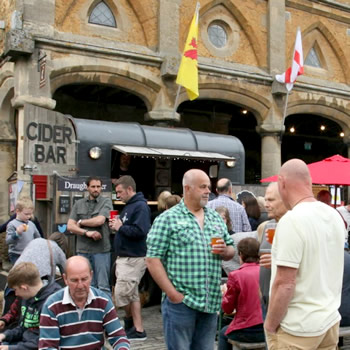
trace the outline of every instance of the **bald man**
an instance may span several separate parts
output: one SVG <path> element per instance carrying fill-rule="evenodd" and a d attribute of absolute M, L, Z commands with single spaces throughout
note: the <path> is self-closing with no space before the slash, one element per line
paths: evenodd
<path fill-rule="evenodd" d="M 67 348 L 82 349 L 104 349 L 104 332 L 113 350 L 125 350 L 130 349 L 129 342 L 117 316 L 115 308 L 107 294 L 98 289 L 91 286 L 92 275 L 93 273 L 89 262 L 85 257 L 79 256 L 73 256 L 67 260 L 66 267 L 66 272 L 63 276 L 66 287 L 48 298 L 43 308 L 40 320 L 40 334 L 39 349 L 63 349 Z"/>
<path fill-rule="evenodd" d="M 210 191 L 210 180 L 206 173 L 197 169 L 192 169 L 185 173 L 183 181 L 184 198 L 181 202 L 157 217 L 148 235 L 147 242 L 147 266 L 152 276 L 163 291 L 162 309 L 164 333 L 168 350 L 190 349 L 213 350 L 216 332 L 217 312 L 220 308 L 221 300 L 220 284 L 221 276 L 221 261 L 231 259 L 234 254 L 233 242 L 220 215 L 211 209 L 206 208 Z M 221 238 L 216 244 L 211 247 L 211 240 L 213 236 Z"/>
<path fill-rule="evenodd" d="M 338 309 L 340 305 L 344 259 L 344 226 L 341 216 L 331 207 L 315 199 L 312 192 L 312 186 L 309 171 L 305 163 L 298 159 L 292 159 L 284 164 L 280 171 L 278 179 L 279 192 L 286 207 L 289 211 L 279 221 L 272 246 L 272 271 L 269 308 L 264 326 L 269 350 L 280 349 L 336 349 L 338 338 L 340 316 Z"/>
<path fill-rule="evenodd" d="M 229 179 L 225 178 L 218 179 L 216 190 L 218 194 L 218 197 L 208 202 L 207 207 L 215 210 L 217 207 L 222 206 L 226 207 L 229 211 L 229 213 L 234 232 L 248 232 L 252 231 L 251 228 L 246 211 L 241 204 L 237 203 L 232 197 L 232 183 Z"/>

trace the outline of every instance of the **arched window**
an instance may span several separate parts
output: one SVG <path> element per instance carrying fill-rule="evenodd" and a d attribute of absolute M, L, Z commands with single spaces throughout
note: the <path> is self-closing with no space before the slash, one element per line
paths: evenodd
<path fill-rule="evenodd" d="M 106 26 L 113 27 L 117 27 L 117 24 L 114 16 L 112 12 L 105 2 L 101 1 L 95 6 L 90 15 L 89 19 L 89 23 Z"/>
<path fill-rule="evenodd" d="M 307 65 L 318 68 L 322 68 L 321 62 L 317 53 L 317 52 L 314 47 L 310 50 L 310 51 L 305 61 L 305 65 Z"/>

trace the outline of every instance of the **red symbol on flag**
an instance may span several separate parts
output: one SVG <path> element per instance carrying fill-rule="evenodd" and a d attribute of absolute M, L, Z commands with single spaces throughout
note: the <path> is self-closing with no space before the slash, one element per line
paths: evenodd
<path fill-rule="evenodd" d="M 184 52 L 184 56 L 190 58 L 194 60 L 197 60 L 197 43 L 195 38 L 192 38 L 191 43 L 190 41 L 189 46 L 191 46 L 195 49 L 191 49 Z"/>

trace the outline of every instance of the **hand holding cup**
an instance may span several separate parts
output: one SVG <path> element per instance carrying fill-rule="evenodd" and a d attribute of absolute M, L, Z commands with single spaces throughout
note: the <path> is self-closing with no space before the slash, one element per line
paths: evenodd
<path fill-rule="evenodd" d="M 260 258 L 260 262 L 259 260 L 260 266 L 271 269 L 271 249 L 261 249 L 259 250 Z"/>
<path fill-rule="evenodd" d="M 225 242 L 222 238 L 217 236 L 218 237 L 212 237 L 211 239 L 211 243 L 212 251 L 210 251 L 214 254 L 221 254 L 225 252 L 226 246 Z"/>

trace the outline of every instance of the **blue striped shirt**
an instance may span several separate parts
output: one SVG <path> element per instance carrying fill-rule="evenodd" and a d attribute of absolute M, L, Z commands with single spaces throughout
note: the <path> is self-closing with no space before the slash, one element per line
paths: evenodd
<path fill-rule="evenodd" d="M 104 344 L 104 332 L 105 332 L 109 342 L 114 350 L 129 350 L 130 346 L 129 342 L 121 325 L 114 307 L 111 301 L 107 295 L 98 289 L 91 287 L 88 299 L 84 309 L 79 309 L 74 303 L 70 297 L 68 287 L 67 287 L 48 297 L 42 310 L 40 321 L 40 332 L 39 349 L 58 349 L 91 350 L 102 349 Z"/>

